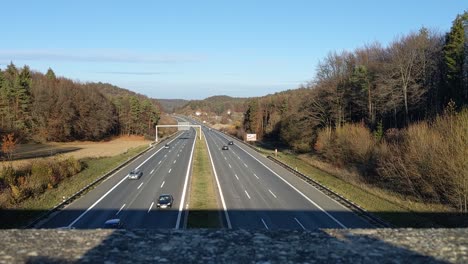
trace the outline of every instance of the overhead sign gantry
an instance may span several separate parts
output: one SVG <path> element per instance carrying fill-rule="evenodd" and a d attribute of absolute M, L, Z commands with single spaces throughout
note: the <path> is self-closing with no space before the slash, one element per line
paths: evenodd
<path fill-rule="evenodd" d="M 158 128 L 169 127 L 177 127 L 179 131 L 182 130 L 187 130 L 191 127 L 199 128 L 200 129 L 199 136 L 200 140 L 201 138 L 201 126 L 199 125 L 193 125 L 188 122 L 178 122 L 178 124 L 176 125 L 156 125 L 156 133 L 155 142 L 158 142 Z"/>

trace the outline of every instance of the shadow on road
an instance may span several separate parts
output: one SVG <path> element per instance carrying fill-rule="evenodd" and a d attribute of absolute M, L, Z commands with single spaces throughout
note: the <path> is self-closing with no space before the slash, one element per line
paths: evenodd
<path fill-rule="evenodd" d="M 104 227 L 105 220 L 119 217 L 127 227 L 103 236 L 97 246 L 88 247 L 78 262 L 100 262 L 104 260 L 117 263 L 123 260 L 156 262 L 160 260 L 172 263 L 211 263 L 246 263 L 267 261 L 274 263 L 315 261 L 321 263 L 337 262 L 374 263 L 382 261 L 404 263 L 447 263 L 438 259 L 405 246 L 401 246 L 394 242 L 399 240 L 398 235 L 404 239 L 410 236 L 404 232 L 437 232 L 438 229 L 403 229 L 397 230 L 369 228 L 365 225 L 347 223 L 346 219 L 351 217 L 351 213 L 343 212 L 328 212 L 335 218 L 352 227 L 348 229 L 340 229 L 338 225 L 320 211 L 276 210 L 229 210 L 228 214 L 233 228 L 175 230 L 174 223 L 166 223 L 177 220 L 177 209 L 165 210 L 155 209 L 148 213 L 146 210 L 129 210 L 116 216 L 116 210 L 92 210 L 87 213 L 93 219 L 103 219 L 88 226 L 85 221 L 76 223 L 75 230 L 51 230 L 66 226 L 84 212 L 80 210 L 64 210 L 54 215 L 46 225 L 50 229 L 30 230 L 36 232 L 50 232 L 52 243 L 60 243 L 59 239 L 52 237 L 57 232 L 68 237 L 67 247 L 86 247 L 79 237 L 91 235 L 89 233 Z M 8 210 L 0 210 L 0 221 L 3 228 L 12 227 L 14 223 L 13 218 L 22 215 L 40 214 L 40 211 Z M 27 256 L 27 263 L 59 263 L 71 261 L 49 254 L 47 249 L 36 256 Z M 468 227 L 468 217 L 463 214 L 418 214 L 425 218 L 441 217 L 452 218 L 464 218 L 457 221 L 465 224 L 451 227 Z M 418 244 L 433 243 L 416 234 L 411 243 Z M 208 211 L 207 215 L 217 215 L 219 211 Z M 393 234 L 379 236 L 379 232 L 393 232 Z M 420 227 L 415 222 L 404 227 Z M 402 216 L 394 213 L 388 213 L 395 217 Z M 223 226 L 227 226 L 226 219 L 223 219 Z M 443 231 L 451 229 L 439 229 Z"/>

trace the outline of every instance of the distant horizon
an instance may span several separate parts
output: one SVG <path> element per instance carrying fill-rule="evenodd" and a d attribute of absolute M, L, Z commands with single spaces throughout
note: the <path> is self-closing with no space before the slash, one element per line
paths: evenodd
<path fill-rule="evenodd" d="M 60 2 L 49 3 L 31 2 L 26 5 L 16 2 L 3 3 L 4 21 L 15 21 L 14 26 L 4 28 L 0 45 L 0 68 L 4 69 L 11 61 L 19 67 L 26 65 L 39 72 L 46 72 L 49 67 L 59 76 L 85 83 L 90 82 L 108 83 L 156 99 L 171 99 L 198 100 L 217 95 L 225 95 L 233 97 L 257 97 L 297 88 L 314 79 L 317 64 L 330 52 L 352 51 L 369 43 L 378 42 L 386 46 L 399 36 L 419 30 L 422 26 L 445 33 L 450 29 L 452 21 L 467 8 L 461 1 L 442 2 L 436 1 L 397 1 L 378 3 L 368 0 L 349 2 L 336 0 L 323 3 L 297 0 L 289 3 L 279 3 L 268 1 L 238 1 L 234 2 L 186 1 L 182 4 L 145 1 L 136 3 L 112 2 L 111 9 L 107 2 L 81 1 L 76 3 Z"/>

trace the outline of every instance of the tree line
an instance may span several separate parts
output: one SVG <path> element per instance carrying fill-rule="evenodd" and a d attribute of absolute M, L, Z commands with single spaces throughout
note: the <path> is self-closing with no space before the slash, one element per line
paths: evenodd
<path fill-rule="evenodd" d="M 256 133 L 259 140 L 268 140 L 285 145 L 297 152 L 310 154 L 338 167 L 347 168 L 359 174 L 358 181 L 368 183 L 419 201 L 447 204 L 463 212 L 468 212 L 468 81 L 463 68 L 468 66 L 463 21 L 468 21 L 468 12 L 457 16 L 449 32 L 443 34 L 423 28 L 397 38 L 386 47 L 376 42 L 351 51 L 331 52 L 318 63 L 315 79 L 300 88 L 250 100 L 247 104 L 243 123 L 235 133 L 239 136 L 248 133 Z M 357 181 L 345 178 L 346 181 Z"/>
<path fill-rule="evenodd" d="M 464 56 L 464 32 L 462 22 L 468 19 L 468 12 L 462 15 L 458 14 L 449 33 L 443 34 L 423 28 L 418 31 L 398 37 L 386 47 L 377 42 L 364 46 L 353 51 L 331 52 L 319 62 L 314 80 L 298 89 L 250 100 L 247 104 L 243 127 L 248 132 L 255 132 L 259 138 L 270 137 L 282 141 L 297 150 L 306 152 L 313 150 L 318 130 L 325 127 L 334 128 L 342 126 L 346 123 L 363 122 L 370 130 L 375 130 L 381 125 L 384 129 L 405 127 L 410 123 L 434 118 L 442 112 L 449 102 L 453 101 L 459 110 L 468 103 L 468 85 L 463 75 Z"/>
<path fill-rule="evenodd" d="M 57 77 L 51 68 L 44 74 L 32 71 L 28 67 L 18 68 L 11 62 L 4 70 L 0 70 L 0 134 L 14 133 L 16 138 L 23 142 L 28 141 L 42 142 L 49 141 L 100 140 L 113 135 L 153 135 L 155 126 L 159 119 L 160 111 L 156 101 L 129 91 L 108 84 L 96 83 L 80 83 L 61 77 Z"/>

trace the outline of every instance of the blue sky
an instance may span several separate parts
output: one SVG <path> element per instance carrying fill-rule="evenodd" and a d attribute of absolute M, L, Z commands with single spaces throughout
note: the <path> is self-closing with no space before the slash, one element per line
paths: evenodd
<path fill-rule="evenodd" d="M 301 84 L 313 79 L 318 61 L 330 51 L 352 50 L 367 43 L 378 41 L 385 45 L 399 35 L 414 31 L 423 26 L 443 32 L 448 31 L 455 16 L 468 8 L 467 2 L 462 0 L 390 1 L 311 1 L 253 1 L 134 1 L 2 1 L 1 6 L 2 28 L 0 42 L 0 68 L 4 69 L 11 60 L 18 66 L 28 65 L 34 70 L 45 72 L 50 66 L 58 75 L 82 82 L 95 81 L 106 82 L 156 98 L 200 99 L 215 95 L 227 95 L 239 97 L 260 96 L 284 90 L 297 88 Z"/>

